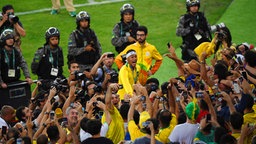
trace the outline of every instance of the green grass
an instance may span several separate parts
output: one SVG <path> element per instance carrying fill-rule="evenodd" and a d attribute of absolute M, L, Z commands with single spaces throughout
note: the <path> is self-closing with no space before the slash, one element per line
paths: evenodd
<path fill-rule="evenodd" d="M 119 8 L 125 3 L 130 3 L 134 5 L 136 12 L 135 17 L 141 25 L 147 26 L 149 30 L 149 35 L 147 41 L 157 47 L 161 54 L 167 53 L 166 44 L 167 42 L 172 41 L 173 45 L 177 48 L 177 53 L 180 55 L 179 45 L 181 44 L 181 38 L 175 35 L 176 26 L 180 16 L 186 12 L 185 4 L 185 0 L 129 0 L 130 1 L 99 5 L 93 5 L 81 7 L 77 7 L 77 12 L 84 10 L 88 12 L 91 16 L 91 28 L 95 30 L 101 44 L 104 52 L 111 51 L 115 52 L 113 47 L 110 42 L 112 34 L 113 27 L 120 19 Z M 235 42 L 241 42 L 246 39 L 249 42 L 255 42 L 254 36 L 256 29 L 251 30 L 255 25 L 255 18 L 251 12 L 254 8 L 255 4 L 255 0 L 234 0 L 231 6 L 230 4 L 232 0 L 202 0 L 200 10 L 204 12 L 210 24 L 215 24 L 224 21 L 231 29 L 233 36 Z M 76 26 L 75 22 L 75 18 L 70 17 L 65 9 L 61 9 L 61 13 L 57 15 L 50 15 L 50 11 L 43 12 L 26 15 L 19 15 L 27 34 L 26 38 L 22 38 L 22 48 L 23 54 L 29 66 L 30 66 L 35 51 L 45 43 L 44 34 L 47 29 L 52 26 L 57 27 L 61 33 L 61 38 L 60 45 L 64 51 L 65 59 L 67 54 L 67 43 L 69 35 Z M 51 8 L 51 1 L 44 1 L 35 0 L 37 1 L 24 0 L 20 1 L 14 0 L 1 0 L 1 6 L 9 3 L 13 4 L 16 12 L 21 12 L 30 11 L 38 9 Z M 163 63 L 159 71 L 153 76 L 158 78 L 162 82 L 167 81 L 169 78 L 177 75 L 177 70 L 175 64 L 170 60 L 165 57 Z M 87 3 L 87 1 L 81 0 L 75 0 L 74 3 L 79 4 Z M 64 74 L 68 77 L 67 66 L 66 64 L 63 70 L 66 70 Z M 242 20 L 237 23 L 238 18 L 238 17 Z M 36 76 L 32 75 L 33 79 L 36 79 Z M 247 22 L 252 22 L 246 26 Z M 96 0 L 100 2 L 104 0 Z M 240 9 L 236 10 L 238 6 Z"/>

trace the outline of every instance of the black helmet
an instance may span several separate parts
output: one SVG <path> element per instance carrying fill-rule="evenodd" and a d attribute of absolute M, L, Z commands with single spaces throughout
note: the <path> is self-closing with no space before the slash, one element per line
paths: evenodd
<path fill-rule="evenodd" d="M 0 38 L 1 42 L 5 42 L 5 40 L 10 39 L 12 39 L 10 38 L 14 39 L 14 31 L 11 29 L 6 29 L 1 33 Z"/>
<path fill-rule="evenodd" d="M 127 3 L 123 5 L 120 9 L 120 12 L 121 18 L 125 12 L 129 12 L 133 14 L 131 15 L 134 15 L 134 9 L 133 5 Z"/>
<path fill-rule="evenodd" d="M 76 20 L 77 24 L 82 20 L 87 20 L 90 24 L 90 15 L 85 11 L 80 11 L 76 16 Z"/>
<path fill-rule="evenodd" d="M 60 33 L 58 29 L 54 27 L 51 27 L 46 31 L 45 36 L 46 42 L 48 42 L 50 38 L 54 36 L 60 38 Z"/>
<path fill-rule="evenodd" d="M 186 0 L 186 6 L 189 12 L 189 7 L 197 5 L 200 9 L 200 0 Z"/>

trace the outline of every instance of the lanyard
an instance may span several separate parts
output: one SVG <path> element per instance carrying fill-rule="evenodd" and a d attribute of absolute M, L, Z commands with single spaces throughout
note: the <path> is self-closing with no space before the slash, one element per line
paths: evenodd
<path fill-rule="evenodd" d="M 54 60 L 52 54 L 52 53 L 53 52 L 49 51 L 50 52 L 49 61 L 52 65 L 53 68 L 54 66 Z M 56 65 L 58 69 L 58 50 L 57 52 L 57 53 L 56 59 L 57 57 Z"/>
<path fill-rule="evenodd" d="M 5 49 L 4 48 L 5 58 L 5 62 L 7 63 L 8 67 L 9 69 L 10 67 L 10 63 L 8 55 Z M 15 67 L 15 52 L 13 48 L 12 50 L 12 56 L 13 54 L 12 58 L 13 62 L 12 69 L 16 68 Z"/>

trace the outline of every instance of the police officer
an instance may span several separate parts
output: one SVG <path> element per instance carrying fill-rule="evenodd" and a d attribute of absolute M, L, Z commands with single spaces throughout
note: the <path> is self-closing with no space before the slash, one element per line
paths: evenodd
<path fill-rule="evenodd" d="M 113 46 L 115 46 L 115 50 L 119 53 L 123 51 L 126 47 L 127 46 L 136 42 L 136 29 L 139 25 L 139 23 L 135 20 L 134 19 L 135 12 L 134 7 L 130 4 L 124 4 L 120 9 L 120 13 L 121 17 L 120 22 L 115 25 L 113 31 L 113 36 L 111 41 Z"/>
<path fill-rule="evenodd" d="M 202 12 L 199 12 L 200 5 L 200 1 L 198 0 L 186 0 L 186 3 L 187 13 L 181 16 L 176 30 L 176 34 L 177 36 L 181 36 L 183 41 L 181 46 L 182 50 L 182 59 L 185 61 L 189 61 L 192 59 L 196 59 L 196 56 L 193 50 L 200 44 L 203 42 L 209 42 L 211 39 L 211 32 L 210 34 L 211 27 L 207 20 Z"/>
<path fill-rule="evenodd" d="M 70 34 L 68 45 L 68 62 L 74 60 L 79 64 L 80 70 L 81 72 L 86 71 L 84 70 L 89 71 L 97 61 L 100 58 L 102 50 L 101 46 L 95 33 L 90 27 L 90 16 L 86 11 L 82 11 L 77 14 L 76 19 L 77 28 Z"/>
<path fill-rule="evenodd" d="M 14 9 L 12 5 L 6 5 L 2 7 L 2 19 L 0 19 L 0 33 L 1 33 L 6 29 L 12 29 L 14 31 L 15 35 L 15 47 L 20 49 L 21 42 L 20 37 L 20 36 L 24 37 L 26 34 L 25 29 L 23 27 L 22 23 L 20 21 L 18 16 L 14 15 Z"/>
<path fill-rule="evenodd" d="M 40 47 L 35 53 L 33 61 L 31 65 L 32 73 L 36 74 L 38 77 L 38 79 L 51 81 L 57 78 L 57 77 L 64 78 L 63 73 L 63 69 L 64 61 L 62 48 L 59 45 L 60 37 L 60 33 L 58 29 L 54 27 L 50 27 L 46 32 L 45 34 L 45 38 L 46 42 L 43 47 Z"/>
<path fill-rule="evenodd" d="M 13 30 L 9 29 L 5 29 L 0 36 L 1 45 L 0 48 L 0 84 L 1 88 L 7 88 L 7 84 L 12 82 L 16 82 L 19 81 L 20 77 L 20 70 L 21 68 L 23 72 L 27 82 L 30 84 L 32 84 L 32 80 L 31 80 L 27 64 L 25 60 L 20 51 L 19 52 L 15 46 L 14 48 L 14 42 L 15 42 L 14 38 L 14 34 Z"/>

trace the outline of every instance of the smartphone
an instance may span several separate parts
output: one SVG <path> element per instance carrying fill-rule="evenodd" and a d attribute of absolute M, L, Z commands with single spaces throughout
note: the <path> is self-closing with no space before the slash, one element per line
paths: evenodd
<path fill-rule="evenodd" d="M 61 125 L 63 127 L 67 127 L 68 123 L 68 121 L 66 117 L 64 118 L 62 118 L 61 122 L 62 120 Z"/>
<path fill-rule="evenodd" d="M 206 117 L 206 122 L 209 122 L 211 119 L 211 114 L 207 114 Z"/>
<path fill-rule="evenodd" d="M 203 98 L 204 97 L 204 93 L 202 92 L 196 92 L 195 96 L 197 97 L 195 98 Z"/>
<path fill-rule="evenodd" d="M 146 100 L 146 96 L 141 96 L 140 99 L 140 101 L 145 102 Z"/>
<path fill-rule="evenodd" d="M 242 75 L 240 78 L 239 76 L 239 80 L 242 85 L 243 79 Z"/>
<path fill-rule="evenodd" d="M 2 126 L 2 136 L 6 134 L 7 130 L 7 127 L 6 126 Z"/>
<path fill-rule="evenodd" d="M 122 89 L 123 87 L 124 86 L 120 84 L 119 87 L 119 89 Z"/>
<path fill-rule="evenodd" d="M 234 89 L 234 93 L 239 94 L 240 92 L 240 87 L 236 81 L 234 81 L 233 84 Z"/>
<path fill-rule="evenodd" d="M 55 112 L 54 111 L 50 111 L 50 115 L 49 113 L 50 117 L 50 119 L 53 120 L 55 115 Z"/>
<path fill-rule="evenodd" d="M 246 80 L 247 80 L 247 74 L 244 70 L 242 73 L 243 78 Z"/>

